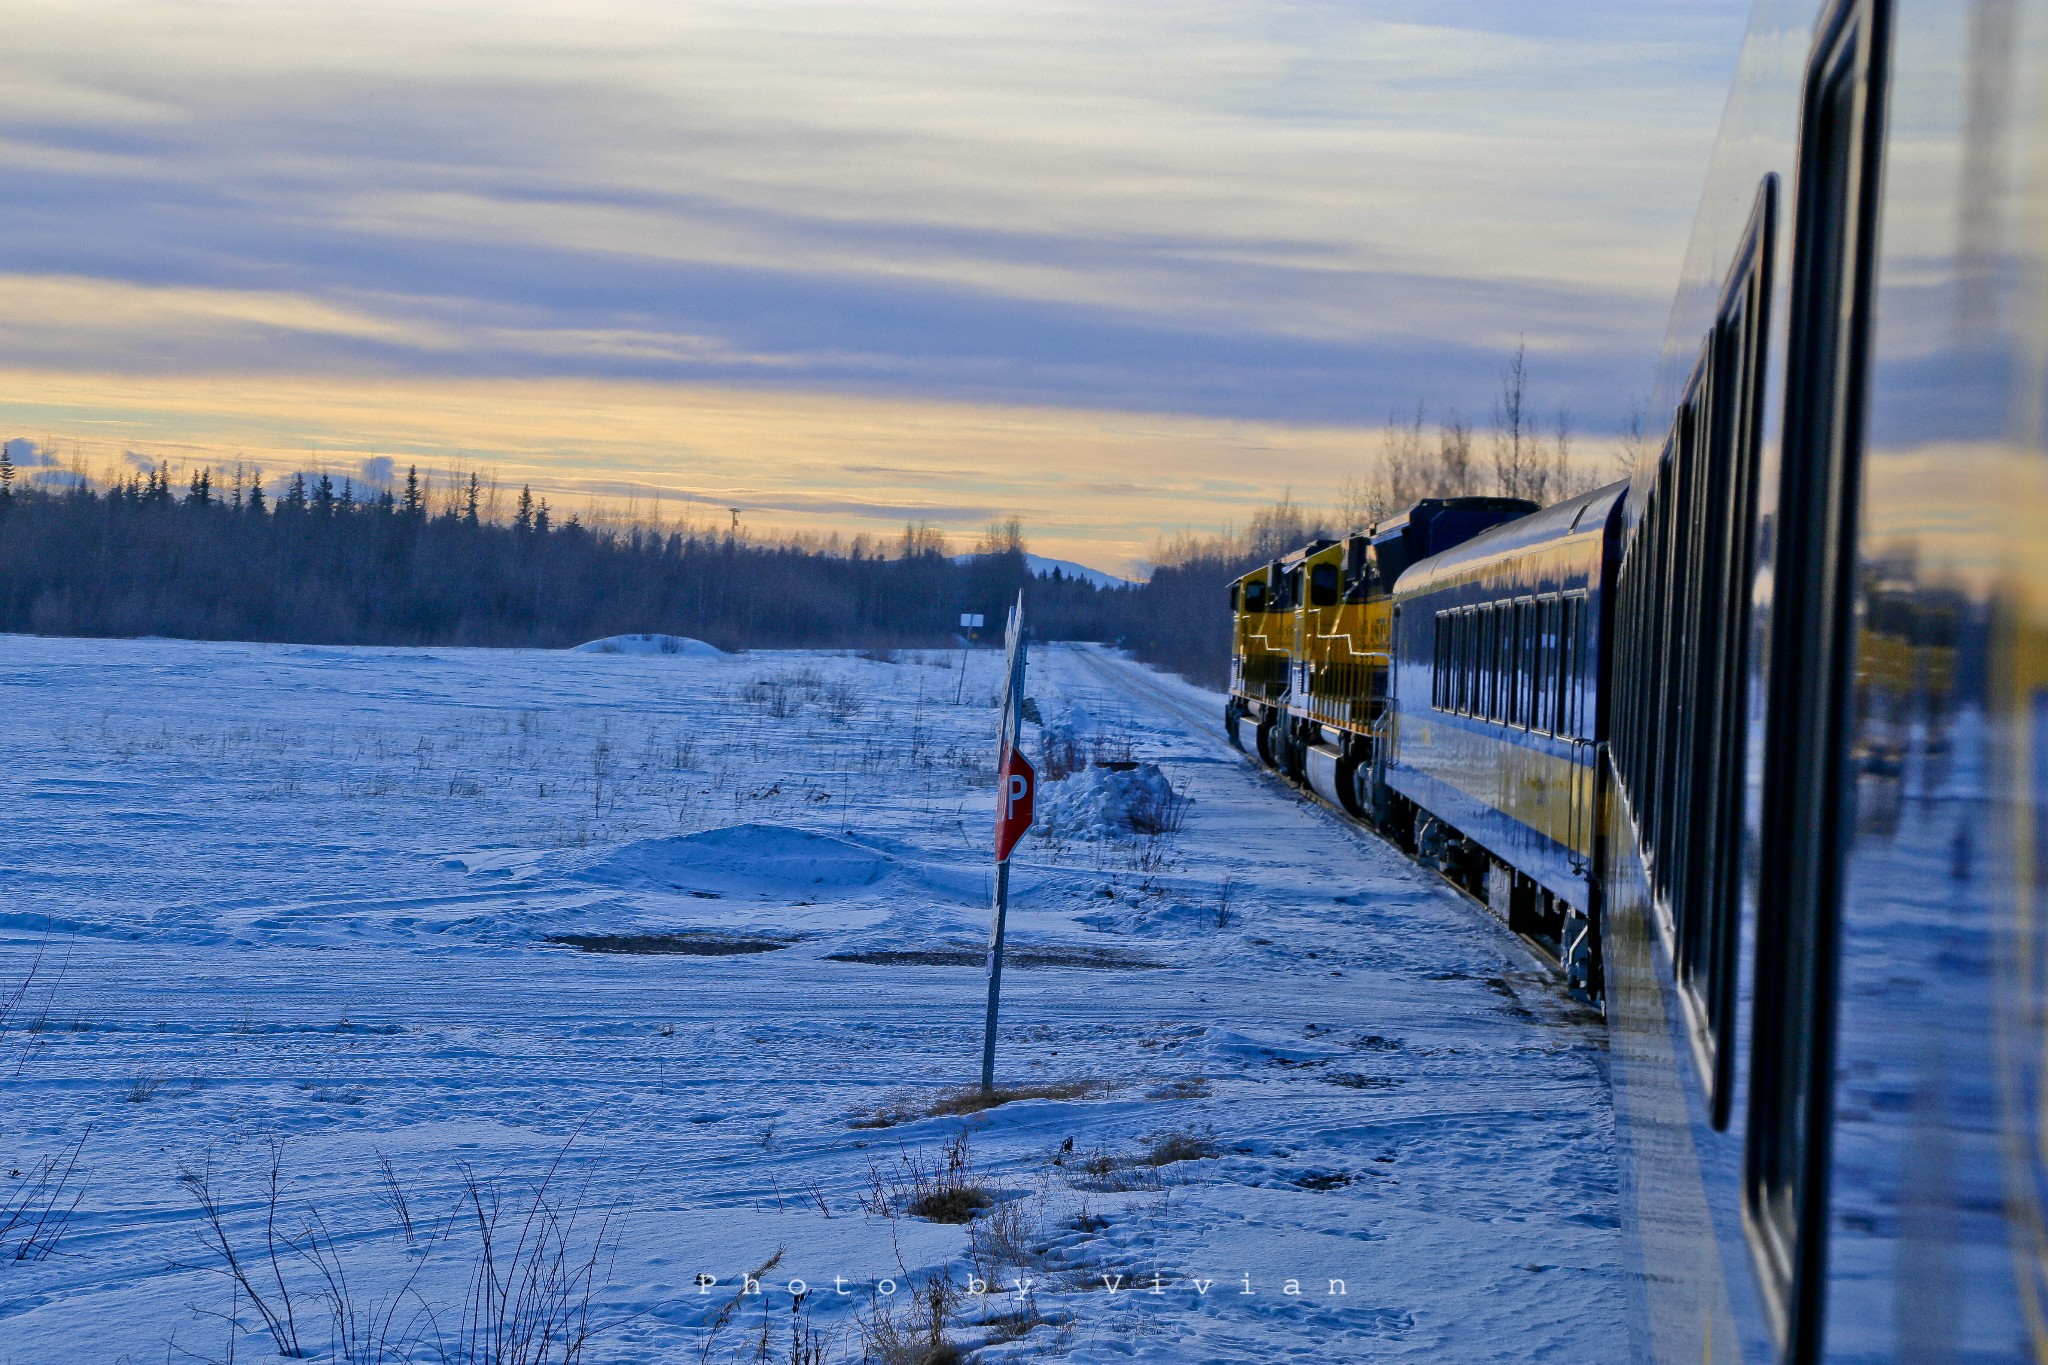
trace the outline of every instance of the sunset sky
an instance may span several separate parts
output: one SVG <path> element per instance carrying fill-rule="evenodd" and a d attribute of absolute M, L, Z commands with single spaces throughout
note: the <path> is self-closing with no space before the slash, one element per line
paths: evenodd
<path fill-rule="evenodd" d="M 1596 447 L 1645 393 L 1747 8 L 1746 3 L 1283 3 L 782 4 L 24 4 L 0 0 L 8 57 L 0 100 L 0 434 L 97 469 L 242 461 L 376 479 L 388 468 L 476 469 L 576 509 L 596 495 L 768 529 L 887 534 L 926 518 L 964 540 L 993 516 L 1022 515 L 1034 549 L 1120 571 L 1167 532 L 1218 529 L 1287 489 L 1314 500 L 1366 465 L 1389 413 L 1456 409 L 1483 426 L 1504 355 L 1525 336 L 1534 400 Z"/>

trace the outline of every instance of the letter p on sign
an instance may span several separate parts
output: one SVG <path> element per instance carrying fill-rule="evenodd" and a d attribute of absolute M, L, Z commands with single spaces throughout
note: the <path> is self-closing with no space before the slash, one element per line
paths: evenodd
<path fill-rule="evenodd" d="M 1035 788 L 1035 769 L 1020 752 L 1012 750 L 1007 756 L 999 772 L 996 853 L 997 861 L 1006 861 L 1018 841 L 1031 825 L 1033 819 Z"/>

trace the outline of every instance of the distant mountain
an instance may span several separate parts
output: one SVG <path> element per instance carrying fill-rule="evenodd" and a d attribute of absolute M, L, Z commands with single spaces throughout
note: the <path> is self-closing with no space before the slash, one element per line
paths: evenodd
<path fill-rule="evenodd" d="M 1128 579 L 1072 561 L 1045 557 L 1028 553 L 1024 555 L 1028 570 L 1035 576 L 1050 576 L 1056 569 L 1063 577 L 1089 582 L 1099 587 L 1108 588 L 1135 586 L 1137 581 Z M 953 556 L 956 563 L 964 564 L 977 557 L 970 554 Z"/>

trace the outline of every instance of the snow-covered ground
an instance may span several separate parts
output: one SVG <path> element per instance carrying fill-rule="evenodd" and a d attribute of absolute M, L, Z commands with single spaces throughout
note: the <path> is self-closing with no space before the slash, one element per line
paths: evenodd
<path fill-rule="evenodd" d="M 1142 765 L 1082 768 L 1040 798 L 1059 818 L 1018 853 L 999 1067 L 1003 1084 L 1038 1093 L 977 1114 L 930 1113 L 979 1072 L 997 655 L 665 654 L 363 649 L 0 637 L 0 1007 L 29 978 L 1 1036 L 0 1200 L 39 1206 L 34 1179 L 75 1144 L 80 1201 L 52 1255 L 14 1259 L 25 1233 L 0 1231 L 0 1362 L 270 1358 L 264 1310 L 313 1358 L 519 1359 L 501 1338 L 546 1316 L 590 1327 L 589 1361 L 884 1359 L 894 1337 L 930 1335 L 928 1285 L 951 1281 L 943 1332 L 984 1359 L 1608 1361 L 1625 1357 L 1611 1126 L 1598 1027 L 1578 1014 L 1505 931 L 1399 856 L 1276 785 L 1220 742 L 1219 699 L 1097 651 L 1054 647 L 1032 655 L 1030 753 Z M 910 1216 L 905 1201 L 949 1184 L 992 1202 L 964 1226 Z M 235 1283 L 201 1213 L 209 1201 L 250 1283 Z M 487 1276 L 477 1209 L 497 1211 Z"/>

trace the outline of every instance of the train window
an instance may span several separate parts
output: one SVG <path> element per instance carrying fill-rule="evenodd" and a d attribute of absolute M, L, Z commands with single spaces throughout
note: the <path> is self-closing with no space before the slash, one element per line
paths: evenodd
<path fill-rule="evenodd" d="M 1536 716 L 1532 728 L 1551 734 L 1558 734 L 1561 728 L 1558 711 L 1562 688 L 1559 674 L 1560 656 L 1560 621 L 1563 603 L 1555 597 L 1542 601 L 1538 657 L 1536 669 Z"/>
<path fill-rule="evenodd" d="M 1255 579 L 1246 583 L 1244 589 L 1244 610 L 1253 613 L 1261 612 L 1265 609 L 1266 595 L 1266 584 L 1263 579 Z"/>
<path fill-rule="evenodd" d="M 1771 646 L 1762 775 L 1754 1016 L 1744 1165 L 1745 1213 L 1789 1362 L 1818 1359 L 1823 1319 L 1842 861 L 1850 824 L 1845 753 L 1853 648 L 1853 606 L 1868 341 L 1890 12 L 1886 0 L 1838 0 L 1823 13 L 1807 69 L 1801 120 L 1778 520 L 1773 547 Z"/>
<path fill-rule="evenodd" d="M 1522 724 L 1525 667 L 1526 603 L 1516 602 L 1506 608 L 1504 641 L 1502 718 L 1509 726 Z"/>
<path fill-rule="evenodd" d="M 1526 667 L 1525 632 L 1527 616 L 1526 603 L 1515 602 L 1506 606 L 1506 658 L 1504 662 L 1504 682 L 1503 721 L 1510 725 L 1521 725 L 1523 716 L 1523 697 Z"/>
<path fill-rule="evenodd" d="M 1538 649 L 1540 638 L 1539 603 L 1530 601 L 1517 604 L 1519 654 L 1516 687 L 1516 707 L 1515 724 L 1523 728 L 1536 728 L 1536 685 L 1538 674 Z"/>
<path fill-rule="evenodd" d="M 1231 611 L 1235 613 L 1239 609 L 1240 591 L 1240 585 L 1233 583 L 1229 590 L 1229 603 Z"/>
<path fill-rule="evenodd" d="M 1442 613 L 1439 639 L 1440 649 L 1434 663 L 1440 674 L 1439 708 L 1446 711 L 1456 710 L 1458 617 L 1455 611 Z"/>
<path fill-rule="evenodd" d="M 1493 623 L 1494 613 L 1490 606 L 1481 606 L 1475 609 L 1474 674 L 1474 695 L 1470 711 L 1474 716 L 1483 719 L 1490 717 L 1493 676 Z"/>
<path fill-rule="evenodd" d="M 1655 816 L 1656 766 L 1654 708 L 1661 694 L 1657 685 L 1656 664 L 1662 644 L 1661 615 L 1657 608 L 1661 602 L 1661 512 L 1664 494 L 1661 462 L 1651 481 L 1641 539 L 1641 570 L 1636 621 L 1639 630 L 1637 696 L 1639 711 L 1636 720 L 1639 778 L 1635 794 L 1637 817 L 1648 829 Z"/>
<path fill-rule="evenodd" d="M 1556 695 L 1553 712 L 1553 733 L 1563 738 L 1573 738 L 1574 655 L 1571 646 L 1570 628 L 1574 613 L 1574 599 L 1564 598 L 1557 603 L 1557 637 L 1554 667 Z"/>
<path fill-rule="evenodd" d="M 1502 724 L 1513 724 L 1519 678 L 1520 604 L 1506 603 L 1501 605 L 1498 630 L 1499 652 L 1498 663 L 1498 692 L 1495 715 Z"/>
<path fill-rule="evenodd" d="M 1587 738 L 1588 734 L 1584 721 L 1584 700 L 1588 679 L 1585 627 L 1585 598 L 1575 596 L 1565 600 L 1561 646 L 1564 657 L 1561 673 L 1564 680 L 1560 719 L 1560 733 L 1569 738 Z"/>
<path fill-rule="evenodd" d="M 1653 675 L 1650 690 L 1656 710 L 1645 748 L 1651 764 L 1648 785 L 1651 796 L 1648 813 L 1651 882 L 1661 898 L 1666 886 L 1671 777 L 1674 754 L 1671 736 L 1673 701 L 1672 663 L 1680 648 L 1673 626 L 1674 581 L 1678 552 L 1676 526 L 1679 495 L 1672 466 L 1680 461 L 1681 415 L 1664 450 L 1658 470 L 1657 516 L 1653 524 L 1652 586 L 1649 593 L 1652 606 L 1653 646 L 1649 659 Z"/>
<path fill-rule="evenodd" d="M 1488 703 L 1488 715 L 1494 721 L 1505 724 L 1509 715 L 1509 699 L 1512 690 L 1514 625 L 1512 603 L 1497 603 L 1490 609 L 1494 619 L 1494 656 L 1493 691 Z"/>
<path fill-rule="evenodd" d="M 1447 711 L 1453 709 L 1455 644 L 1455 614 L 1447 611 L 1436 614 L 1432 661 L 1433 677 L 1433 707 Z"/>
<path fill-rule="evenodd" d="M 1314 565 L 1310 571 L 1309 588 L 1309 601 L 1311 606 L 1324 607 L 1336 605 L 1339 594 L 1339 566 L 1334 563 L 1327 562 Z"/>
<path fill-rule="evenodd" d="M 1434 613 L 1431 662 L 1432 670 L 1432 686 L 1431 705 L 1433 709 L 1445 710 L 1445 698 L 1449 673 L 1447 667 L 1449 636 L 1449 617 L 1443 612 Z"/>
<path fill-rule="evenodd" d="M 1507 606 L 1507 658 L 1504 662 L 1505 688 L 1503 719 L 1509 725 L 1520 726 L 1525 720 L 1526 662 L 1527 657 L 1526 634 L 1528 616 L 1527 603 L 1516 602 Z"/>
<path fill-rule="evenodd" d="M 1452 710 L 1455 686 L 1455 645 L 1456 623 L 1455 612 L 1437 612 L 1435 620 L 1432 663 L 1433 675 L 1433 705 L 1437 710 Z"/>
<path fill-rule="evenodd" d="M 1763 377 L 1776 197 L 1776 177 L 1766 177 L 1724 284 L 1714 319 L 1654 472 L 1643 515 L 1634 527 L 1619 581 L 1615 758 L 1634 816 L 1656 910 L 1714 1127 L 1729 1123 L 1733 1080 L 1746 707 L 1744 689 Z"/>
<path fill-rule="evenodd" d="M 1471 618 L 1472 638 L 1470 642 L 1472 690 L 1467 711 L 1475 717 L 1484 718 L 1488 710 L 1488 691 L 1491 675 L 1491 658 L 1490 609 L 1482 606 L 1473 608 Z"/>
<path fill-rule="evenodd" d="M 1522 685 L 1522 603 L 1504 601 L 1501 605 L 1501 652 L 1499 689 L 1501 693 L 1493 705 L 1493 716 L 1503 724 L 1516 723 L 1516 695 Z"/>
<path fill-rule="evenodd" d="M 1433 663 L 1440 675 L 1438 708 L 1447 711 L 1456 710 L 1458 617 L 1455 611 L 1446 611 L 1440 616 L 1439 651 Z"/>
<path fill-rule="evenodd" d="M 1489 716 L 1497 723 L 1507 723 L 1509 716 L 1515 666 L 1515 626 L 1511 604 L 1503 603 L 1493 607 L 1490 613 L 1494 622 L 1495 652 L 1493 693 L 1489 702 Z"/>
<path fill-rule="evenodd" d="M 1577 689 L 1576 666 L 1576 652 L 1573 647 L 1572 626 L 1577 613 L 1577 599 L 1567 598 L 1560 603 L 1558 658 L 1558 692 L 1556 732 L 1560 737 L 1571 738 L 1576 736 L 1575 718 Z"/>
<path fill-rule="evenodd" d="M 1456 629 L 1457 645 L 1457 691 L 1454 700 L 1454 709 L 1469 714 L 1475 689 L 1473 674 L 1475 619 L 1471 610 L 1467 609 L 1458 613 Z"/>

